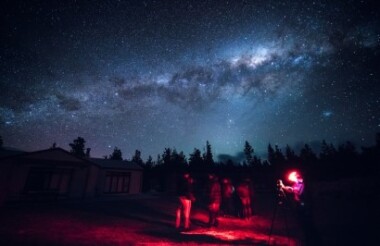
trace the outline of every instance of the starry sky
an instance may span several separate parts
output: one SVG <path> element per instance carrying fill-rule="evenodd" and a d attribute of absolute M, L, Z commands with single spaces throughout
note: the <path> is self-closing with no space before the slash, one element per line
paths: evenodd
<path fill-rule="evenodd" d="M 225 0 L 192 1 L 188 0 L 156 1 L 76 0 L 58 1 L 6 0 L 0 11 L 0 96 L 0 133 L 5 145 L 29 151 L 50 148 L 55 141 L 58 147 L 69 149 L 69 144 L 79 136 L 83 137 L 94 158 L 111 154 L 115 147 L 121 149 L 124 158 L 131 158 L 137 148 L 145 161 L 150 154 L 154 159 L 167 148 L 173 148 L 187 155 L 197 148 L 203 151 L 208 140 L 212 147 L 214 159 L 224 156 L 239 157 L 247 140 L 258 155 L 266 153 L 268 143 L 284 148 L 288 144 L 296 150 L 306 143 L 316 146 L 323 140 L 337 145 L 350 139 L 358 146 L 374 145 L 376 132 L 380 132 L 380 85 L 379 81 L 380 47 L 379 10 L 374 1 L 271 1 Z"/>

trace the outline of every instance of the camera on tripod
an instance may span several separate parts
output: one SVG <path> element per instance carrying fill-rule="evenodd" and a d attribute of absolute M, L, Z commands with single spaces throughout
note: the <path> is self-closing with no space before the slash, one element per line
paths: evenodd
<path fill-rule="evenodd" d="M 286 198 L 286 194 L 283 188 L 284 186 L 281 179 L 278 179 L 276 183 L 276 187 L 278 203 L 279 204 L 281 205 L 285 200 Z"/>

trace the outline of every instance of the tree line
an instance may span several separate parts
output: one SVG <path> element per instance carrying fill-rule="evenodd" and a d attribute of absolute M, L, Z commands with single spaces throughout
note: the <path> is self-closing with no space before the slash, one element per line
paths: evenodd
<path fill-rule="evenodd" d="M 375 142 L 374 146 L 357 148 L 352 142 L 348 141 L 337 146 L 322 140 L 319 153 L 317 153 L 307 144 L 297 153 L 287 144 L 283 150 L 277 145 L 268 144 L 267 149 L 267 158 L 263 160 L 256 154 L 254 148 L 247 140 L 242 148 L 244 155 L 244 160 L 240 163 L 236 163 L 230 159 L 223 161 L 215 161 L 212 151 L 212 147 L 209 141 L 206 141 L 205 151 L 195 148 L 188 158 L 183 151 L 179 151 L 174 148 L 165 148 L 161 154 L 158 154 L 154 161 L 152 155 L 145 161 L 142 159 L 140 150 L 135 150 L 135 152 L 130 160 L 124 159 L 121 149 L 115 147 L 112 153 L 102 157 L 106 159 L 123 161 L 131 161 L 141 166 L 144 170 L 145 189 L 151 188 L 153 180 L 158 183 L 159 189 L 165 189 L 165 183 L 173 175 L 187 171 L 199 175 L 212 172 L 222 176 L 228 176 L 233 179 L 239 179 L 243 177 L 248 177 L 259 183 L 271 182 L 282 175 L 288 170 L 293 169 L 297 169 L 303 172 L 308 179 L 319 180 L 337 180 L 343 178 L 372 176 L 374 175 L 379 176 L 380 154 L 380 133 L 375 134 Z M 69 144 L 70 152 L 80 157 L 90 157 L 90 148 L 86 148 L 86 142 L 84 138 L 78 137 Z M 3 146 L 3 141 L 0 135 L 0 147 Z M 51 148 L 55 148 L 56 144 L 54 143 Z"/>
<path fill-rule="evenodd" d="M 322 140 L 319 153 L 317 153 L 307 144 L 297 153 L 287 144 L 283 150 L 277 145 L 268 144 L 267 149 L 267 158 L 263 160 L 256 154 L 254 149 L 250 143 L 246 140 L 242 149 L 244 156 L 244 161 L 237 163 L 230 159 L 223 161 L 215 161 L 212 152 L 212 147 L 209 141 L 206 141 L 206 146 L 203 152 L 199 148 L 194 148 L 193 152 L 187 158 L 183 151 L 179 151 L 174 148 L 165 148 L 161 154 L 158 154 L 155 160 L 150 155 L 146 161 L 142 160 L 140 150 L 136 150 L 132 157 L 129 161 L 132 161 L 144 168 L 145 179 L 151 180 L 156 179 L 161 179 L 161 183 L 165 183 L 170 174 L 188 171 L 198 174 L 202 174 L 211 172 L 219 174 L 221 176 L 227 176 L 238 179 L 245 176 L 251 178 L 261 183 L 270 182 L 279 177 L 288 170 L 293 169 L 301 170 L 305 175 L 314 180 L 335 180 L 344 178 L 370 176 L 379 174 L 380 156 L 380 132 L 375 135 L 375 144 L 370 147 L 361 147 L 359 150 L 352 142 L 348 141 L 337 146 Z M 84 157 L 89 154 L 88 148 L 86 154 L 85 141 L 83 138 L 79 137 L 69 144 L 72 153 Z M 115 147 L 112 153 L 104 158 L 114 160 L 124 160 L 122 152 L 119 148 Z M 165 184 L 159 184 L 161 188 Z"/>

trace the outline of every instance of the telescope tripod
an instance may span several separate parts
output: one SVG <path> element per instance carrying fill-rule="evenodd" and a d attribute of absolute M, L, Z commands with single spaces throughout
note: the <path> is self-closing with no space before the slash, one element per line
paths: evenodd
<path fill-rule="evenodd" d="M 275 223 L 280 219 L 281 215 L 283 219 L 285 223 L 285 225 L 286 235 L 288 239 L 288 244 L 290 245 L 289 231 L 288 224 L 288 210 L 290 209 L 289 204 L 287 200 L 286 194 L 281 190 L 280 190 L 277 197 L 273 213 L 270 229 L 270 231 L 267 244 L 270 245 L 271 243 L 271 239 Z"/>

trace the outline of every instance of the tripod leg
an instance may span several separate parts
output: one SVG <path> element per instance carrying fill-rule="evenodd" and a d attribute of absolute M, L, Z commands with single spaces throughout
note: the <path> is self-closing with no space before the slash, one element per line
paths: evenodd
<path fill-rule="evenodd" d="M 288 243 L 290 246 L 290 238 L 288 224 L 288 210 L 287 212 L 288 208 L 286 206 L 284 210 L 285 224 L 286 234 L 288 239 Z"/>
<path fill-rule="evenodd" d="M 268 239 L 268 243 L 266 244 L 270 245 L 270 242 L 273 230 L 275 220 L 277 213 L 277 209 L 279 205 L 276 203 L 273 214 L 271 224 L 270 231 Z"/>

